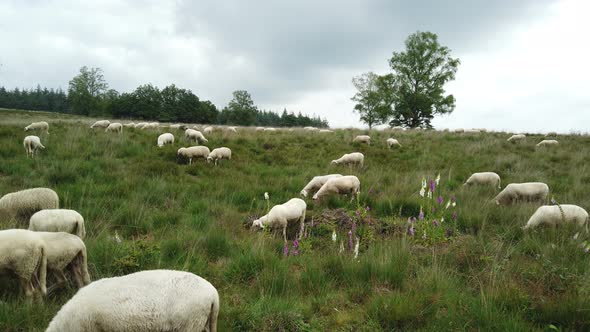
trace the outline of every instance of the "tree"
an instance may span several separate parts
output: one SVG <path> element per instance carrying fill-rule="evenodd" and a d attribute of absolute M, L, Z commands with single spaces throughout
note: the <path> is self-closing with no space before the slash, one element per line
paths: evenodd
<path fill-rule="evenodd" d="M 233 92 L 233 98 L 221 113 L 226 113 L 219 117 L 226 123 L 248 126 L 250 125 L 254 125 L 256 121 L 258 110 L 248 92 L 244 90 L 238 90 Z"/>
<path fill-rule="evenodd" d="M 455 98 L 450 94 L 445 96 L 444 84 L 454 79 L 460 60 L 456 58 L 451 58 L 450 49 L 439 44 L 437 35 L 430 32 L 416 32 L 408 37 L 405 42 L 406 50 L 402 52 L 394 52 L 389 64 L 393 72 L 390 76 L 386 76 L 381 79 L 381 83 L 389 86 L 389 91 L 381 94 L 385 102 L 391 102 L 392 108 L 390 126 L 423 127 L 431 128 L 431 120 L 435 115 L 451 113 L 455 106 Z"/>
<path fill-rule="evenodd" d="M 101 68 L 92 68 L 88 69 L 85 65 L 80 69 L 80 73 L 69 82 L 68 96 L 68 100 L 72 113 L 87 115 L 93 115 L 100 114 L 102 110 L 100 100 L 102 96 L 109 87 L 104 78 Z"/>
<path fill-rule="evenodd" d="M 358 91 L 351 99 L 356 102 L 354 110 L 358 112 L 360 116 L 360 120 L 368 125 L 370 130 L 375 125 L 381 124 L 385 122 L 390 112 L 390 104 L 386 104 L 385 100 L 382 96 L 382 91 L 380 88 L 379 76 L 372 72 L 368 72 L 353 78 L 352 82 Z"/>

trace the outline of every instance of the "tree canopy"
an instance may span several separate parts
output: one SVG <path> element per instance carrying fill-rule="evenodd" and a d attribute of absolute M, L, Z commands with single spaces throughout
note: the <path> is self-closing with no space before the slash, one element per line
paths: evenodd
<path fill-rule="evenodd" d="M 357 90 L 357 93 L 350 99 L 356 102 L 354 109 L 359 113 L 361 121 L 367 124 L 370 130 L 374 125 L 378 125 L 384 123 L 389 115 L 390 105 L 386 103 L 382 95 L 382 91 L 380 88 L 380 83 L 379 76 L 371 71 L 351 79 L 353 84 Z"/>

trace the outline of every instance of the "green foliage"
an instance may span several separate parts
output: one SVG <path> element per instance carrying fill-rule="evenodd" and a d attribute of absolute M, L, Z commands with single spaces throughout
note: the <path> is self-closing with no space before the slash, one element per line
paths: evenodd
<path fill-rule="evenodd" d="M 105 93 L 109 85 L 105 81 L 102 69 L 98 68 L 90 68 L 83 66 L 80 70 L 79 74 L 70 80 L 68 91 L 68 103 L 73 114 L 92 115 L 98 115 L 102 113 L 101 106 L 101 100 Z"/>
<path fill-rule="evenodd" d="M 367 124 L 370 130 L 374 125 L 378 125 L 384 123 L 389 115 L 390 105 L 383 98 L 379 83 L 379 76 L 372 72 L 368 72 L 352 79 L 353 84 L 358 91 L 351 99 L 357 103 L 353 109 L 359 113 L 361 121 Z"/>

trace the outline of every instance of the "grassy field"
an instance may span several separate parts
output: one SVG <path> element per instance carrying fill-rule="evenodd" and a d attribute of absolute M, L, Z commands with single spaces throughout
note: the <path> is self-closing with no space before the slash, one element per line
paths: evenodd
<path fill-rule="evenodd" d="M 511 182 L 546 181 L 555 200 L 590 208 L 590 196 L 587 190 L 590 183 L 590 136 L 559 136 L 560 146 L 554 149 L 534 149 L 541 136 L 530 134 L 524 144 L 506 143 L 507 133 L 457 134 L 431 131 L 391 132 L 338 130 L 329 134 L 290 132 L 265 133 L 242 130 L 236 136 L 218 131 L 208 136 L 210 148 L 226 146 L 233 150 L 233 159 L 216 167 L 201 160 L 192 165 L 176 164 L 176 149 L 189 145 L 177 131 L 175 145 L 156 148 L 156 137 L 167 129 L 147 131 L 125 128 L 122 135 L 87 128 L 93 120 L 58 114 L 0 110 L 0 195 L 30 187 L 50 187 L 60 195 L 60 207 L 78 210 L 86 219 L 89 268 L 93 280 L 148 269 L 173 269 L 191 271 L 209 280 L 219 291 L 221 303 L 219 331 L 299 331 L 494 330 L 501 331 L 590 330 L 590 258 L 581 247 L 589 236 L 570 227 L 536 230 L 525 233 L 521 229 L 537 206 L 529 204 L 501 208 L 490 202 L 498 190 L 493 188 L 465 188 L 461 185 L 473 171 L 494 171 L 501 175 L 503 186 Z M 356 203 L 344 198 L 332 198 L 320 204 L 308 200 L 307 224 L 308 236 L 301 241 L 298 255 L 284 256 L 281 234 L 251 231 L 247 224 L 268 210 L 263 195 L 268 191 L 271 205 L 294 198 L 313 176 L 332 173 L 355 174 L 361 181 L 361 197 Z M 16 280 L 4 276 L 0 280 L 0 331 L 42 331 L 57 311 L 76 291 L 70 288 L 48 296 L 44 304 L 27 303 L 19 293 Z M 413 237 L 406 233 L 407 217 L 417 217 L 425 199 L 419 195 L 422 178 L 431 179 L 441 173 L 439 188 L 445 199 L 456 196 L 457 228 L 449 240 L 424 241 L 420 233 Z M 50 121 L 50 136 L 41 136 L 45 148 L 35 160 L 26 157 L 22 144 L 25 125 L 38 120 Z M 365 167 L 359 170 L 329 165 L 331 160 L 354 150 L 365 154 Z M 353 221 L 357 225 L 361 251 L 355 260 L 349 249 L 347 233 Z M 372 146 L 350 144 L 353 137 L 361 132 L 372 135 Z M 404 147 L 387 151 L 385 138 L 397 137 Z M 27 227 L 24 221 L 0 220 L 1 228 Z M 119 244 L 111 239 L 116 231 L 124 241 Z M 332 243 L 332 232 L 336 231 L 338 239 Z"/>

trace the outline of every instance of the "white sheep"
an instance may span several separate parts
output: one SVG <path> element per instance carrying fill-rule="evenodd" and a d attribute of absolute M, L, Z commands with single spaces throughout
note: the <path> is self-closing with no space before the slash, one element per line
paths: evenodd
<path fill-rule="evenodd" d="M 37 136 L 29 135 L 31 136 L 26 136 L 23 141 L 23 145 L 25 149 L 28 158 L 29 155 L 33 158 L 35 154 L 38 154 L 38 150 L 41 149 L 45 149 L 45 146 L 42 145 L 39 137 Z"/>
<path fill-rule="evenodd" d="M 211 134 L 214 130 L 215 129 L 211 126 L 207 126 L 209 127 L 205 127 L 203 130 L 204 133 L 207 134 Z"/>
<path fill-rule="evenodd" d="M 328 129 L 321 129 L 320 128 L 319 133 L 332 133 L 335 131 Z"/>
<path fill-rule="evenodd" d="M 168 126 L 170 127 L 168 128 L 173 129 L 180 129 L 181 125 L 179 124 L 173 124 Z"/>
<path fill-rule="evenodd" d="M 395 146 L 401 147 L 401 145 L 397 139 L 392 138 L 388 138 L 386 141 L 388 148 Z"/>
<path fill-rule="evenodd" d="M 59 209 L 59 198 L 56 192 L 48 188 L 31 188 L 7 194 L 0 198 L 0 221 L 3 217 L 7 219 L 18 217 L 29 216 L 38 211 L 45 209 Z"/>
<path fill-rule="evenodd" d="M 231 160 L 231 153 L 232 155 L 231 149 L 230 149 L 226 147 L 221 147 L 212 150 L 207 157 L 207 162 L 215 161 L 214 162 L 214 164 L 217 165 L 218 160 L 225 159 Z"/>
<path fill-rule="evenodd" d="M 46 285 L 46 270 L 47 261 L 45 245 L 43 241 L 35 232 L 19 229 L 0 230 L 0 273 L 4 273 L 11 272 L 19 278 L 21 287 L 28 298 L 40 294 L 45 296 L 47 292 Z"/>
<path fill-rule="evenodd" d="M 557 133 L 552 131 L 553 132 L 549 132 L 544 136 L 549 137 L 556 137 L 558 134 Z"/>
<path fill-rule="evenodd" d="M 237 133 L 237 127 L 233 126 L 228 127 L 224 128 L 226 129 L 226 131 L 233 133 Z"/>
<path fill-rule="evenodd" d="M 488 185 L 497 186 L 498 189 L 501 189 L 501 180 L 500 176 L 496 173 L 492 172 L 478 172 L 472 174 L 467 180 L 464 184 L 464 186 L 471 185 Z"/>
<path fill-rule="evenodd" d="M 198 143 L 201 144 L 208 142 L 208 141 L 200 131 L 193 129 L 186 129 L 185 132 L 185 138 L 187 138 L 189 140 L 193 140 Z"/>
<path fill-rule="evenodd" d="M 45 245 L 45 249 L 47 264 L 47 271 L 52 273 L 57 279 L 57 283 L 50 288 L 50 291 L 66 283 L 67 281 L 65 274 L 67 268 L 73 277 L 75 284 L 79 289 L 90 283 L 90 278 L 87 267 L 87 258 L 86 247 L 84 243 L 78 236 L 64 232 L 35 232 L 43 241 Z"/>
<path fill-rule="evenodd" d="M 266 129 L 263 127 L 256 127 L 255 130 L 258 131 L 263 131 Z"/>
<path fill-rule="evenodd" d="M 34 231 L 57 232 L 64 232 L 76 235 L 82 239 L 84 239 L 86 233 L 85 229 L 84 218 L 76 211 L 68 209 L 46 209 L 39 211 L 32 215 L 29 222 L 29 230 Z"/>
<path fill-rule="evenodd" d="M 508 205 L 520 201 L 544 201 L 548 195 L 549 189 L 547 184 L 540 182 L 531 182 L 527 183 L 512 183 L 507 185 L 493 200 L 499 205 Z"/>
<path fill-rule="evenodd" d="M 42 132 L 44 132 L 49 135 L 48 128 L 49 128 L 49 124 L 46 122 L 44 121 L 40 121 L 42 122 L 34 122 L 24 128 L 25 131 L 34 130 L 39 130 Z"/>
<path fill-rule="evenodd" d="M 365 143 L 369 145 L 370 145 L 370 136 L 366 135 L 358 135 L 353 139 L 353 143 Z"/>
<path fill-rule="evenodd" d="M 311 131 L 315 131 L 319 130 L 318 128 L 311 126 L 307 126 L 302 128 L 305 130 Z"/>
<path fill-rule="evenodd" d="M 462 128 L 458 128 L 454 130 L 454 133 L 463 133 L 465 130 Z"/>
<path fill-rule="evenodd" d="M 149 123 L 147 123 L 144 127 L 143 125 L 142 129 L 155 129 L 159 128 L 159 123 L 157 122 L 151 122 Z"/>
<path fill-rule="evenodd" d="M 258 227 L 263 228 L 267 227 L 276 228 L 281 228 L 285 243 L 287 242 L 286 235 L 286 230 L 289 222 L 299 221 L 300 227 L 298 235 L 299 240 L 303 234 L 306 209 L 306 202 L 298 198 L 293 198 L 283 204 L 279 204 L 272 207 L 267 215 L 253 221 L 252 227 Z"/>
<path fill-rule="evenodd" d="M 313 200 L 320 200 L 324 197 L 333 194 L 351 194 L 351 201 L 359 195 L 360 191 L 360 183 L 359 179 L 355 176 L 348 175 L 350 176 L 345 176 L 332 178 L 327 181 L 313 196 Z"/>
<path fill-rule="evenodd" d="M 340 174 L 328 174 L 330 175 L 317 176 L 313 177 L 311 181 L 302 189 L 300 193 L 302 197 L 307 197 L 309 193 L 313 193 L 320 189 L 329 179 L 338 177 L 342 177 L 342 175 Z"/>
<path fill-rule="evenodd" d="M 186 147 L 181 147 L 177 152 L 177 159 L 178 163 L 182 158 L 188 158 L 189 160 L 189 165 L 192 164 L 192 159 L 199 158 L 203 158 L 207 160 L 208 156 L 209 156 L 210 152 L 209 148 L 205 146 L 191 146 L 191 147 L 184 148 Z"/>
<path fill-rule="evenodd" d="M 219 296 L 216 288 L 206 280 L 190 272 L 167 270 L 149 270 L 118 277 L 100 279 L 79 290 L 59 311 L 51 321 L 46 332 L 78 331 L 90 332 L 113 331 L 131 331 L 154 332 L 167 331 L 184 332 L 201 331 L 216 332 L 219 307 Z"/>
<path fill-rule="evenodd" d="M 123 124 L 124 127 L 132 128 L 131 127 L 135 128 L 135 124 L 134 122 L 130 122 L 130 123 Z"/>
<path fill-rule="evenodd" d="M 548 146 L 557 145 L 559 144 L 557 140 L 543 140 L 536 145 L 537 147 Z"/>
<path fill-rule="evenodd" d="M 477 134 L 481 132 L 479 129 L 467 129 L 463 131 L 464 133 L 469 134 Z"/>
<path fill-rule="evenodd" d="M 588 228 L 589 213 L 584 209 L 576 205 L 564 204 L 560 205 L 546 205 L 539 207 L 536 211 L 530 218 L 525 226 L 523 227 L 525 230 L 534 227 L 544 224 L 554 226 L 564 223 L 576 224 L 578 227 L 586 226 L 586 231 Z"/>
<path fill-rule="evenodd" d="M 511 137 L 507 139 L 508 142 L 512 142 L 516 143 L 517 142 L 524 141 L 526 138 L 527 137 L 523 134 L 515 134 L 517 135 L 512 135 Z"/>
<path fill-rule="evenodd" d="M 157 145 L 158 147 L 162 147 L 167 144 L 173 144 L 174 142 L 174 135 L 170 133 L 164 133 L 159 136 L 157 140 Z"/>
<path fill-rule="evenodd" d="M 401 126 L 395 126 L 391 128 L 392 130 L 397 131 L 401 131 L 405 130 L 405 128 Z"/>
<path fill-rule="evenodd" d="M 275 132 L 276 130 L 276 129 L 271 127 L 268 127 L 263 129 L 266 133 L 266 131 L 272 132 Z"/>
<path fill-rule="evenodd" d="M 136 124 L 135 123 L 135 128 L 139 129 L 143 129 L 148 123 L 144 122 L 140 122 Z"/>
<path fill-rule="evenodd" d="M 121 133 L 122 133 L 123 125 L 120 123 L 110 123 L 106 129 L 105 128 L 105 132 L 109 132 L 114 131 Z"/>
<path fill-rule="evenodd" d="M 364 161 L 364 156 L 362 153 L 358 152 L 352 152 L 354 153 L 345 154 L 341 157 L 339 159 L 333 160 L 332 159 L 331 164 L 336 165 L 344 164 L 345 165 L 351 165 L 355 164 L 359 167 L 363 167 Z"/>
<path fill-rule="evenodd" d="M 100 121 L 96 121 L 93 125 L 90 126 L 91 130 L 93 128 L 107 128 L 109 126 L 110 122 L 109 120 L 98 120 Z"/>

